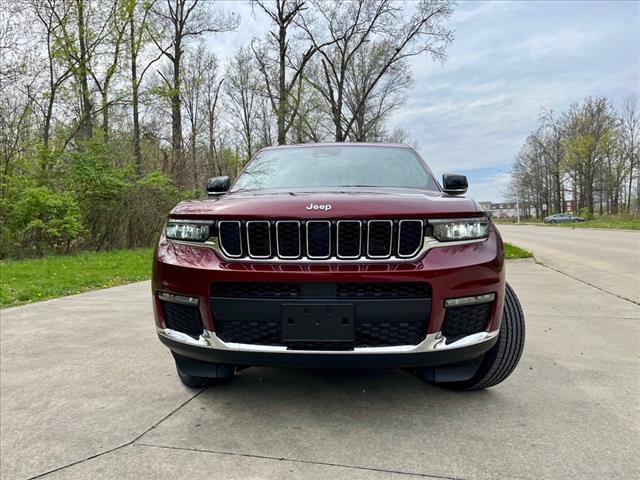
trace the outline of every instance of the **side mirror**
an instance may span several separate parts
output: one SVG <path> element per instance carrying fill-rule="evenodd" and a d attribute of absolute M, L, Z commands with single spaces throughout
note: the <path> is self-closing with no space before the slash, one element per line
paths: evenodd
<path fill-rule="evenodd" d="M 442 178 L 443 188 L 444 192 L 450 195 L 461 195 L 467 192 L 468 186 L 468 182 L 466 176 L 462 175 L 454 174 L 443 174 Z"/>
<path fill-rule="evenodd" d="M 228 191 L 230 184 L 228 176 L 220 176 L 218 177 L 214 177 L 209 179 L 206 187 L 208 197 L 213 197 L 222 195 Z"/>

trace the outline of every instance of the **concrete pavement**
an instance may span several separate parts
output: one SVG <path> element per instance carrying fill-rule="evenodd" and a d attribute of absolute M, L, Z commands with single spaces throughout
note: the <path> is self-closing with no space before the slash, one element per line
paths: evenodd
<path fill-rule="evenodd" d="M 246 479 L 345 478 L 366 479 L 451 478 L 474 479 L 517 478 L 638 478 L 640 465 L 636 451 L 640 444 L 640 306 L 530 261 L 508 262 L 508 278 L 521 299 L 527 319 L 528 337 L 524 355 L 516 372 L 500 386 L 481 392 L 451 392 L 423 384 L 402 371 L 341 371 L 283 370 L 254 368 L 243 371 L 230 383 L 200 391 L 188 390 L 179 383 L 168 351 L 157 341 L 151 317 L 148 281 L 0 311 L 0 334 L 0 475 L 3 479 L 50 478 L 183 478 Z"/>
<path fill-rule="evenodd" d="M 548 266 L 605 291 L 640 304 L 640 231 L 600 229 L 591 229 L 527 225 L 511 225 L 499 224 L 498 226 L 504 240 L 533 252 L 538 260 Z"/>

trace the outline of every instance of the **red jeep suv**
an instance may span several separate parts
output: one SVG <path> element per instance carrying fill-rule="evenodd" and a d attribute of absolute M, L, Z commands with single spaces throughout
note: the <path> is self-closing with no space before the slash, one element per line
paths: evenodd
<path fill-rule="evenodd" d="M 404 368 L 423 380 L 451 388 L 468 390 L 488 387 L 503 381 L 516 367 L 524 346 L 524 319 L 517 297 L 505 281 L 503 244 L 496 228 L 478 204 L 465 196 L 467 181 L 465 176 L 444 174 L 441 187 L 417 152 L 408 146 L 354 143 L 293 145 L 262 149 L 249 163 L 230 189 L 228 177 L 211 178 L 207 187 L 209 199 L 180 202 L 170 214 L 155 253 L 152 288 L 156 326 L 160 340 L 172 351 L 180 379 L 186 386 L 199 387 L 232 377 L 235 372 L 250 366 L 321 368 Z"/>

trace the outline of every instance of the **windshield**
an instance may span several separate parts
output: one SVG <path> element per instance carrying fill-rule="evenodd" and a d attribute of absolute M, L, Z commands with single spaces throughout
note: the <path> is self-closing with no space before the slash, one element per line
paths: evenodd
<path fill-rule="evenodd" d="M 339 146 L 326 146 L 302 147 L 266 150 L 258 154 L 239 177 L 231 190 L 292 189 L 347 187 L 392 187 L 411 188 L 438 191 L 438 187 L 431 174 L 423 163 L 411 149 L 400 147 L 362 146 Z"/>

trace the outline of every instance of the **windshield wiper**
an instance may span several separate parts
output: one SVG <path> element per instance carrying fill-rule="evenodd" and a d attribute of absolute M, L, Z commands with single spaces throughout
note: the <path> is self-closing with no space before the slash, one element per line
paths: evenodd
<path fill-rule="evenodd" d="M 378 188 L 381 186 L 377 185 L 358 184 L 351 184 L 349 185 L 337 185 L 336 188 L 351 187 L 369 187 Z"/>

